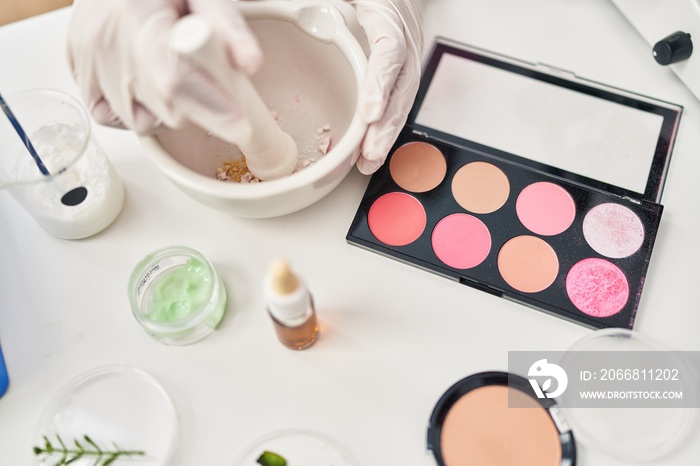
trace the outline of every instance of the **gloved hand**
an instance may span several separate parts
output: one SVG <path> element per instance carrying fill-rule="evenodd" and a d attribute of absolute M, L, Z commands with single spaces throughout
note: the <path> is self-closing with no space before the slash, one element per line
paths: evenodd
<path fill-rule="evenodd" d="M 206 115 L 207 129 L 219 134 L 243 117 L 230 96 L 208 75 L 170 50 L 168 44 L 171 27 L 183 15 L 196 12 L 206 17 L 222 39 L 222 45 L 233 66 L 248 74 L 254 73 L 262 63 L 262 54 L 256 39 L 237 10 L 234 2 L 227 0 L 75 0 L 68 37 L 69 57 L 72 71 L 86 105 L 98 123 L 116 126 L 124 126 L 142 135 L 162 124 L 176 128 L 185 117 L 192 115 Z"/>
<path fill-rule="evenodd" d="M 350 0 L 355 6 L 359 24 L 366 33 L 370 48 L 367 75 L 360 93 L 360 115 L 369 126 L 361 148 L 361 153 L 357 163 L 358 169 L 365 174 L 371 174 L 383 164 L 392 146 L 405 123 L 419 86 L 421 70 L 422 28 L 417 9 L 409 0 Z"/>

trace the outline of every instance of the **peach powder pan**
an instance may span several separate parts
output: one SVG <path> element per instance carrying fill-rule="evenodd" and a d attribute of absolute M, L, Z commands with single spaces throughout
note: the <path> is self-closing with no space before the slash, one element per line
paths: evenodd
<path fill-rule="evenodd" d="M 660 200 L 683 107 L 592 82 L 561 71 L 543 67 L 443 39 L 437 40 L 425 66 L 421 85 L 408 121 L 384 164 L 371 179 L 347 235 L 347 242 L 438 274 L 493 295 L 506 298 L 592 328 L 633 328 L 663 209 Z"/>

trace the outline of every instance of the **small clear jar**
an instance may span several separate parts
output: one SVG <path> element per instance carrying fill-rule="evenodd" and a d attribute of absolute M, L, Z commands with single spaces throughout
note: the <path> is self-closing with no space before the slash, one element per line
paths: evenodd
<path fill-rule="evenodd" d="M 224 316 L 227 306 L 227 294 L 224 284 L 211 262 L 198 252 L 190 248 L 182 246 L 170 246 L 153 252 L 140 261 L 131 274 L 128 285 L 128 291 L 131 308 L 136 319 L 147 333 L 160 342 L 171 345 L 186 345 L 201 340 L 217 328 Z"/>

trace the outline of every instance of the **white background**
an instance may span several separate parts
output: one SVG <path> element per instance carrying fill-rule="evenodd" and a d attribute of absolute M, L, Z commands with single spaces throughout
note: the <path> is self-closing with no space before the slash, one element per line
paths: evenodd
<path fill-rule="evenodd" d="M 176 189 L 145 157 L 133 133 L 100 127 L 94 129 L 126 184 L 127 198 L 122 213 L 106 231 L 87 240 L 67 241 L 54 238 L 41 230 L 7 193 L 0 193 L 0 337 L 11 381 L 9 392 L 0 401 L 0 464 L 30 465 L 40 417 L 59 389 L 81 373 L 104 365 L 121 364 L 138 367 L 156 376 L 176 400 L 181 430 L 178 465 L 228 466 L 245 445 L 269 431 L 289 427 L 304 427 L 327 433 L 351 449 L 363 465 L 434 465 L 425 447 L 427 420 L 436 401 L 453 382 L 482 370 L 506 370 L 508 350 L 563 350 L 592 331 L 346 244 L 345 237 L 368 180 L 355 171 L 331 194 L 306 210 L 281 218 L 258 220 L 232 218 L 202 206 Z M 665 209 L 635 329 L 676 350 L 699 350 L 700 309 L 696 297 L 700 258 L 697 175 L 700 171 L 700 104 L 671 72 L 651 60 L 649 47 L 607 0 L 438 0 L 427 3 L 425 18 L 427 45 L 435 33 L 525 60 L 555 65 L 588 78 L 686 106 L 663 198 Z M 127 279 L 134 265 L 149 251 L 171 244 L 183 244 L 199 250 L 214 262 L 229 289 L 230 307 L 221 328 L 207 339 L 188 347 L 166 347 L 146 336 L 131 315 L 126 293 Z M 50 87 L 78 94 L 66 66 L 64 41 L 69 12 L 64 10 L 0 28 L 0 90 L 5 94 L 26 88 Z M 261 280 L 269 259 L 285 255 L 301 272 L 315 296 L 323 330 L 318 344 L 303 352 L 288 351 L 277 342 L 262 299 Z M 700 430 L 696 430 L 675 454 L 651 464 L 684 466 L 699 463 Z M 629 463 L 610 459 L 579 444 L 579 466 L 617 466 Z"/>

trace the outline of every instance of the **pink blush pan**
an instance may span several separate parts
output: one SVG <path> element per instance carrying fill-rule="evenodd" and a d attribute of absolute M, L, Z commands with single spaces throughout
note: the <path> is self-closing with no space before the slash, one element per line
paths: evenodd
<path fill-rule="evenodd" d="M 537 182 L 526 187 L 519 195 L 516 204 L 516 210 L 518 217 L 524 226 L 534 233 L 545 236 L 551 236 L 561 234 L 570 227 L 576 217 L 576 207 L 573 199 L 569 193 L 559 185 L 549 182 Z"/>
<path fill-rule="evenodd" d="M 576 263 L 570 270 L 566 279 L 566 287 L 568 295 L 574 305 L 585 314 L 596 317 L 607 317 L 617 314 L 626 304 L 629 298 L 629 287 L 627 279 L 621 269 L 605 259 L 589 258 Z"/>
<path fill-rule="evenodd" d="M 469 269 L 481 264 L 489 254 L 491 247 L 491 236 L 485 224 L 475 217 L 467 214 L 453 214 L 444 218 L 436 225 L 432 235 L 432 247 L 438 258 L 447 265 L 459 269 Z"/>

